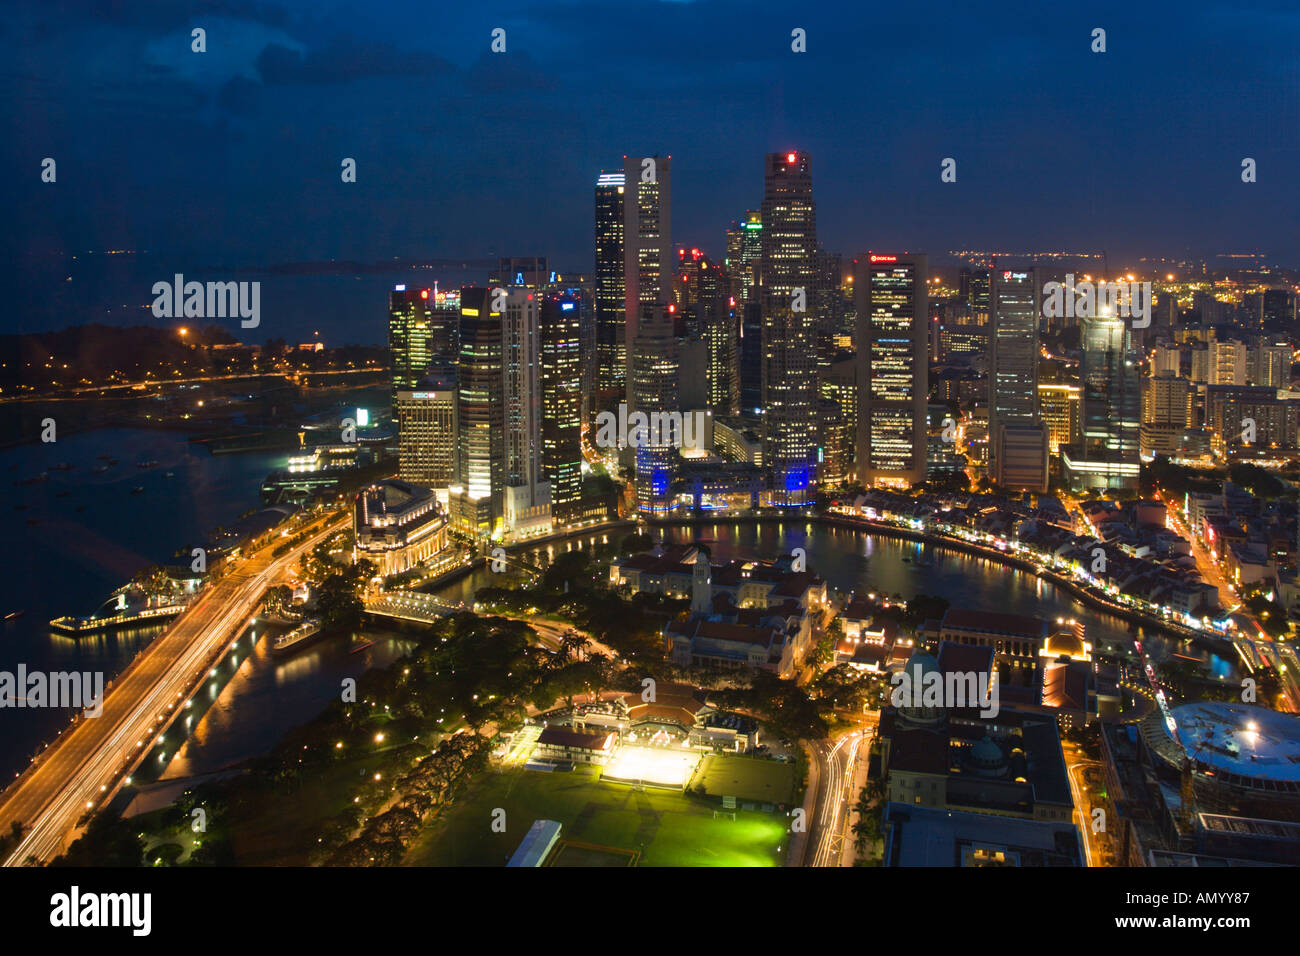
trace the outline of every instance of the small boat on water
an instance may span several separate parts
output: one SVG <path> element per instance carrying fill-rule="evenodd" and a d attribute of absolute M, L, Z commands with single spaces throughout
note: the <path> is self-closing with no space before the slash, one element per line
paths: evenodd
<path fill-rule="evenodd" d="M 72 463 L 62 462 L 52 466 L 55 470 L 62 471 L 71 471 L 75 466 Z"/>
<path fill-rule="evenodd" d="M 132 495 L 144 493 L 145 489 L 143 486 L 136 486 L 131 489 L 131 493 Z"/>
<path fill-rule="evenodd" d="M 318 619 L 313 619 L 305 622 L 296 628 L 276 638 L 272 645 L 271 651 L 274 656 L 281 656 L 289 654 L 301 649 L 318 638 L 322 632 L 322 622 Z"/>
<path fill-rule="evenodd" d="M 147 469 L 155 467 L 160 463 L 156 460 L 148 460 L 137 462 L 137 467 L 143 469 Z"/>
<path fill-rule="evenodd" d="M 100 474 L 109 471 L 109 466 L 105 464 L 95 466 L 91 469 L 92 473 Z"/>
<path fill-rule="evenodd" d="M 174 472 L 169 471 L 164 474 L 164 478 L 170 479 L 175 477 Z"/>
<path fill-rule="evenodd" d="M 5 622 L 16 620 L 25 614 L 25 610 L 18 610 L 9 613 L 4 616 L 4 620 Z"/>

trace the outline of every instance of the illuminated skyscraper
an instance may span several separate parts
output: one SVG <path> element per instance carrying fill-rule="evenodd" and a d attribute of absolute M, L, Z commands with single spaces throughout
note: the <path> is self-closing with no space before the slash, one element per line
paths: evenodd
<path fill-rule="evenodd" d="M 1081 418 L 1081 441 L 1061 454 L 1066 474 L 1072 488 L 1136 489 L 1139 477 L 1140 429 L 1140 381 L 1127 320 L 1112 315 L 1079 318 L 1083 353 L 1080 376 L 1082 389 Z"/>
<path fill-rule="evenodd" d="M 399 285 L 390 295 L 388 333 L 392 378 L 392 395 L 395 403 L 398 391 L 411 391 L 428 374 L 444 374 L 454 369 L 458 361 L 459 293 Z"/>
<path fill-rule="evenodd" d="M 817 376 L 816 216 L 813 198 L 810 157 L 805 151 L 766 155 L 764 200 L 762 206 L 762 256 L 760 273 L 762 313 L 764 460 L 771 470 L 772 503 L 779 506 L 796 506 L 811 502 L 817 458 Z"/>
<path fill-rule="evenodd" d="M 460 530 L 481 539 L 496 532 L 501 509 L 501 495 L 505 482 L 504 382 L 502 373 L 503 351 L 503 325 L 501 312 L 492 310 L 495 298 L 487 288 L 464 288 L 461 293 L 458 418 L 460 436 L 458 480 L 451 494 L 450 508 L 453 524 Z"/>
<path fill-rule="evenodd" d="M 1049 479 L 1048 466 L 1049 431 L 1041 425 L 1038 410 L 1038 390 L 1039 275 L 1037 269 L 1013 270 L 994 268 L 990 273 L 989 300 L 989 361 L 988 384 L 990 475 L 995 483 L 1004 487 L 1046 491 Z"/>
<path fill-rule="evenodd" d="M 405 481 L 441 490 L 440 494 L 445 500 L 445 489 L 458 481 L 458 394 L 454 378 L 425 380 L 417 390 L 398 392 L 395 413 L 399 429 L 399 477 Z"/>
<path fill-rule="evenodd" d="M 631 407 L 649 418 L 677 413 L 680 421 L 679 370 L 674 322 L 675 305 L 651 310 L 643 321 L 633 349 L 632 385 L 634 400 Z M 671 489 L 682 435 L 665 435 L 663 431 L 650 428 L 649 440 L 638 443 L 634 450 L 638 510 L 645 512 L 666 510 L 671 504 Z"/>
<path fill-rule="evenodd" d="M 622 171 L 615 172 L 601 171 L 595 189 L 595 292 L 597 388 L 602 391 L 624 390 L 627 363 L 624 318 L 625 313 L 624 254 L 624 209 L 625 175 Z"/>
<path fill-rule="evenodd" d="M 858 364 L 859 411 L 856 465 L 859 481 L 865 485 L 908 487 L 924 479 L 926 471 L 928 369 L 927 356 L 928 268 L 926 256 L 871 254 L 865 254 L 856 259 L 855 286 L 857 301 L 856 359 Z"/>
<path fill-rule="evenodd" d="M 642 322 L 648 320 L 656 309 L 672 301 L 671 283 L 675 274 L 671 234 L 671 157 L 624 157 L 623 221 L 625 362 L 629 408 L 634 410 L 635 402 L 630 373 L 634 360 L 631 352 Z"/>
<path fill-rule="evenodd" d="M 581 483 L 581 390 L 579 304 L 576 297 L 548 295 L 542 301 L 539 323 L 541 346 L 542 469 L 551 486 L 552 513 L 557 523 L 575 521 L 580 511 Z"/>

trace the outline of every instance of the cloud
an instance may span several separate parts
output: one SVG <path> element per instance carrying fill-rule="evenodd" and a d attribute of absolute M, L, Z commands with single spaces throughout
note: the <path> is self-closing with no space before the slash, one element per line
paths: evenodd
<path fill-rule="evenodd" d="M 428 53 L 400 50 L 385 42 L 369 41 L 354 37 L 337 37 L 325 48 L 304 52 L 276 43 L 268 44 L 257 58 L 256 67 L 263 82 L 268 85 L 335 84 L 376 77 L 436 76 L 451 73 L 454 69 L 450 63 Z"/>

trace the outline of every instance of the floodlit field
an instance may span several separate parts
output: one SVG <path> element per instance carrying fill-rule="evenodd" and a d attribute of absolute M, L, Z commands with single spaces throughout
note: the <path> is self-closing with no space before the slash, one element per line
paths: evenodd
<path fill-rule="evenodd" d="M 542 773 L 513 769 L 487 773 L 413 844 L 404 861 L 407 865 L 464 866 L 504 866 L 536 819 L 553 819 L 563 824 L 562 839 L 640 853 L 638 866 L 778 866 L 789 843 L 785 816 L 738 810 L 734 818 L 715 814 L 716 802 L 700 800 L 675 791 L 650 789 L 638 791 L 626 784 L 601 782 L 591 771 Z M 493 809 L 502 808 L 506 814 L 506 832 L 492 832 Z"/>
<path fill-rule="evenodd" d="M 742 801 L 790 805 L 793 801 L 795 782 L 794 765 L 768 760 L 716 754 L 707 755 L 694 784 L 704 787 L 706 793 L 713 796 L 733 796 Z"/>
<path fill-rule="evenodd" d="M 604 778 L 679 788 L 684 788 L 700 761 L 700 752 L 673 748 L 623 746 L 612 760 L 607 763 L 603 772 Z"/>

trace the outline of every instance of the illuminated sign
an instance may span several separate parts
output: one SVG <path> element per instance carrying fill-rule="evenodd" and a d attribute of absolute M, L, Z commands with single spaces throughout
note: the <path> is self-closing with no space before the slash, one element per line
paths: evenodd
<path fill-rule="evenodd" d="M 897 262 L 898 260 L 897 256 L 888 256 L 872 254 L 869 258 L 869 262 Z"/>
<path fill-rule="evenodd" d="M 370 417 L 367 409 L 358 407 L 356 411 L 356 422 L 357 426 L 362 428 L 370 426 Z"/>
<path fill-rule="evenodd" d="M 421 290 L 421 298 L 427 300 L 429 297 L 429 290 L 425 289 L 426 290 Z"/>
<path fill-rule="evenodd" d="M 395 286 L 395 291 L 402 292 L 406 291 L 406 287 L 403 283 Z"/>
<path fill-rule="evenodd" d="M 462 308 L 462 314 L 466 316 L 473 317 L 479 317 L 479 310 L 474 308 L 467 308 Z"/>
<path fill-rule="evenodd" d="M 572 311 L 575 307 L 574 303 L 568 302 L 561 304 L 561 311 Z"/>

